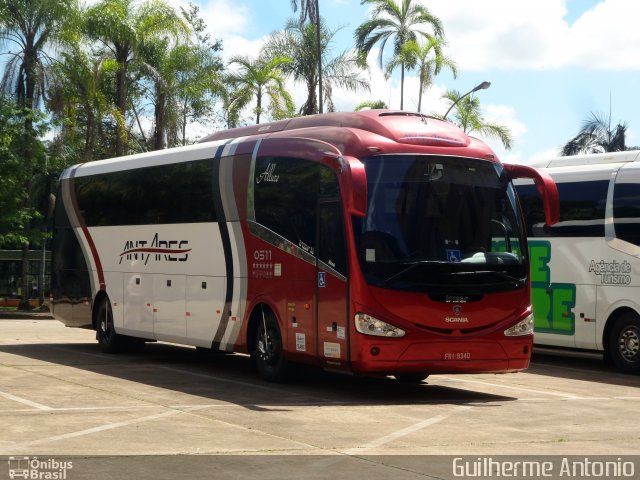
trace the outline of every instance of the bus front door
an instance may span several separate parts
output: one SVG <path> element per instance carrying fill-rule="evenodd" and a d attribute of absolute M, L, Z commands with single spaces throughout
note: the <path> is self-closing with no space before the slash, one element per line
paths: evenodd
<path fill-rule="evenodd" d="M 318 204 L 317 224 L 317 295 L 316 314 L 317 322 L 317 350 L 321 365 L 327 368 L 342 370 L 349 370 L 348 345 L 348 284 L 345 237 L 342 205 L 339 198 L 321 198 Z"/>

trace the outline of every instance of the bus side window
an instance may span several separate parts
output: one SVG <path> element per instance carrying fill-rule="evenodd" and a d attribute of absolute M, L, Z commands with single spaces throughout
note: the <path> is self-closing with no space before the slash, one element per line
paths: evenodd
<path fill-rule="evenodd" d="M 622 168 L 617 175 L 613 196 L 613 204 L 614 226 L 617 238 L 640 247 L 640 169 L 631 165 L 629 168 Z"/>
<path fill-rule="evenodd" d="M 347 275 L 346 247 L 342 205 L 338 196 L 337 200 L 327 201 L 321 200 L 319 204 L 319 228 L 318 257 L 319 260 L 332 268 L 340 274 Z"/>
<path fill-rule="evenodd" d="M 316 255 L 316 214 L 318 195 L 330 193 L 330 184 L 327 180 L 328 176 L 336 177 L 329 168 L 315 162 L 296 158 L 278 157 L 258 157 L 256 161 L 254 179 L 254 209 L 256 222 L 276 233 L 298 247 L 311 254 Z"/>
<path fill-rule="evenodd" d="M 560 202 L 560 222 L 550 227 L 544 227 L 544 214 L 542 208 L 542 202 L 534 184 L 519 185 L 516 187 L 527 225 L 527 233 L 529 237 L 604 237 L 605 210 L 608 187 L 608 180 L 594 180 L 578 182 L 561 182 L 556 178 Z"/>

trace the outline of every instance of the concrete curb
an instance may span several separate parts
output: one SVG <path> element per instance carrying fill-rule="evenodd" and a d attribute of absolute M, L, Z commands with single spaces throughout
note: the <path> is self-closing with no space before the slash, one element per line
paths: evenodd
<path fill-rule="evenodd" d="M 4 319 L 8 319 L 17 320 L 22 319 L 53 320 L 54 318 L 51 312 L 41 312 L 35 311 L 31 312 L 21 311 L 0 311 L 0 320 Z"/>

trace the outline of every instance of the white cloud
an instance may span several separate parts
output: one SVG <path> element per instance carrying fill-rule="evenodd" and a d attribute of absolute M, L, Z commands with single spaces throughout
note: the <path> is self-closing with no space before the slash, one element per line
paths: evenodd
<path fill-rule="evenodd" d="M 543 161 L 547 161 L 560 155 L 560 147 L 548 149 L 534 153 L 527 161 L 526 163 L 534 164 Z"/>
<path fill-rule="evenodd" d="M 241 34 L 246 32 L 250 10 L 248 6 L 241 2 L 230 0 L 209 0 L 200 2 L 200 16 L 205 22 L 213 38 L 221 38 Z M 175 5 L 187 6 L 189 2 L 188 0 L 170 0 Z"/>
<path fill-rule="evenodd" d="M 488 104 L 483 107 L 483 115 L 486 121 L 506 126 L 511 132 L 515 140 L 527 133 L 527 126 L 518 119 L 516 111 L 513 107 L 505 105 Z"/>
<path fill-rule="evenodd" d="M 576 39 L 577 47 L 573 62 L 597 69 L 606 69 L 619 70 L 640 68 L 640 50 L 638 46 L 640 42 L 640 30 L 637 23 L 640 18 L 640 3 L 634 0 L 607 0 L 600 3 L 577 20 L 572 28 L 572 34 Z"/>
<path fill-rule="evenodd" d="M 513 69 L 544 69 L 568 66 L 580 66 L 596 69 L 640 69 L 640 31 L 637 27 L 637 20 L 640 16 L 640 3 L 634 0 L 604 0 L 592 9 L 587 11 L 570 26 L 565 19 L 567 12 L 567 0 L 540 0 L 536 2 L 527 2 L 508 0 L 487 0 L 480 2 L 473 0 L 421 0 L 431 12 L 442 19 L 449 44 L 449 52 L 462 70 Z"/>

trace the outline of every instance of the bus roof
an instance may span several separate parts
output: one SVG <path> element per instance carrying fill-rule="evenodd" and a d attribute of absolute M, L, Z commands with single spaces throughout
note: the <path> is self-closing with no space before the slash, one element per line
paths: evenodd
<path fill-rule="evenodd" d="M 614 152 L 595 154 L 591 154 L 564 156 L 557 157 L 534 162 L 528 165 L 539 168 L 566 167 L 575 166 L 596 165 L 614 163 L 623 163 L 640 161 L 640 150 L 632 150 L 630 151 Z"/>
<path fill-rule="evenodd" d="M 383 138 L 399 144 L 438 148 L 442 154 L 462 155 L 464 151 L 470 156 L 493 160 L 497 159 L 491 149 L 482 141 L 469 136 L 453 123 L 415 112 L 393 110 L 373 109 L 356 112 L 336 112 L 306 116 L 215 132 L 201 139 L 199 143 L 242 137 L 249 137 L 261 135 L 278 136 L 296 136 L 321 139 L 332 143 L 326 133 L 336 128 L 347 129 L 357 133 L 360 141 L 366 143 L 367 134 Z M 347 150 L 348 145 L 343 145 Z"/>
<path fill-rule="evenodd" d="M 62 177 L 68 176 L 73 169 L 75 177 L 151 166 L 190 161 L 200 157 L 202 151 L 210 150 L 212 146 L 225 144 L 232 139 L 243 142 L 268 137 L 293 137 L 313 139 L 326 142 L 336 147 L 342 154 L 357 156 L 382 151 L 398 153 L 421 147 L 429 149 L 429 153 L 480 158 L 491 161 L 498 161 L 492 150 L 482 141 L 469 136 L 455 124 L 418 113 L 392 110 L 369 110 L 358 112 L 336 112 L 299 117 L 215 132 L 202 138 L 197 144 L 84 163 L 66 170 Z M 383 145 L 394 144 L 387 150 Z"/>

